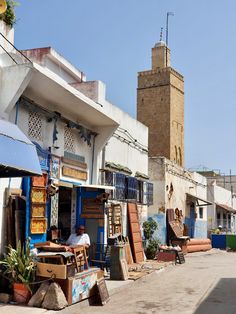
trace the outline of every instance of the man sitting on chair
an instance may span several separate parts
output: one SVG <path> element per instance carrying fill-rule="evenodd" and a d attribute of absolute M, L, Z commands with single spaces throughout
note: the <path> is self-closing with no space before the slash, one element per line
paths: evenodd
<path fill-rule="evenodd" d="M 67 241 L 66 240 L 66 245 L 73 246 L 79 245 L 83 245 L 86 249 L 87 248 L 90 246 L 90 239 L 88 234 L 84 232 L 85 230 L 85 226 L 81 225 L 80 226 L 76 228 L 76 233 L 71 234 Z"/>

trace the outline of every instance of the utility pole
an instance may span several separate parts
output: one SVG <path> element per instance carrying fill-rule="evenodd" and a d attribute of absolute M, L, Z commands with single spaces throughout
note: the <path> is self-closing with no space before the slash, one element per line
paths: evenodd
<path fill-rule="evenodd" d="M 174 16 L 174 13 L 172 12 L 167 12 L 166 27 L 166 68 L 167 66 L 167 58 L 168 44 L 168 34 L 169 28 L 168 30 L 169 26 L 169 16 Z"/>

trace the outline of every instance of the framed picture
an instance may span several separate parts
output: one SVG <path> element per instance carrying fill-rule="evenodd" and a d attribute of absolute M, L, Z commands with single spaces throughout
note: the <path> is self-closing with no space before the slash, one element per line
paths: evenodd
<path fill-rule="evenodd" d="M 50 175 L 52 179 L 59 179 L 60 177 L 60 157 L 55 155 L 51 155 L 50 166 Z"/>

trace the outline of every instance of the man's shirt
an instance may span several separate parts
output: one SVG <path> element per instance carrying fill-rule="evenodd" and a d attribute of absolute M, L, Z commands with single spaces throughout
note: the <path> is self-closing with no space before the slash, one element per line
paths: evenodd
<path fill-rule="evenodd" d="M 70 246 L 77 245 L 90 245 L 90 239 L 88 235 L 88 234 L 85 233 L 81 235 L 73 234 L 72 233 L 66 242 L 67 245 L 72 245 Z"/>

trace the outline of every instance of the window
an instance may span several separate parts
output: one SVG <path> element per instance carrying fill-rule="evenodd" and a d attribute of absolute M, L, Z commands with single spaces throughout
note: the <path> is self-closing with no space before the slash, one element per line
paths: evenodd
<path fill-rule="evenodd" d="M 137 199 L 138 180 L 136 178 L 132 177 L 126 177 L 126 199 L 130 199 L 135 200 Z"/>
<path fill-rule="evenodd" d="M 111 171 L 106 170 L 104 173 L 105 186 L 106 185 L 111 186 L 115 186 L 115 173 Z M 109 198 L 111 199 L 115 199 L 116 197 L 116 191 L 114 190 L 112 190 L 109 192 L 110 194 Z"/>
<path fill-rule="evenodd" d="M 199 218 L 201 218 L 202 220 L 203 216 L 203 207 L 199 207 Z"/>
<path fill-rule="evenodd" d="M 142 197 L 142 204 L 151 205 L 153 204 L 153 184 L 149 182 L 143 182 Z"/>
<path fill-rule="evenodd" d="M 143 203 L 143 186 L 145 182 L 144 182 L 140 180 L 138 180 L 137 187 L 137 202 L 141 204 Z"/>
<path fill-rule="evenodd" d="M 64 150 L 68 152 L 75 153 L 75 142 L 74 135 L 71 129 L 67 127 L 65 127 L 64 132 Z"/>
<path fill-rule="evenodd" d="M 148 192 L 147 190 L 148 194 L 148 205 L 152 205 L 153 203 L 153 184 L 149 182 L 148 185 Z"/>
<path fill-rule="evenodd" d="M 126 176 L 124 174 L 120 173 L 115 173 L 115 199 L 120 200 L 125 200 L 126 194 L 125 196 L 126 188 Z"/>
<path fill-rule="evenodd" d="M 33 139 L 41 141 L 43 140 L 43 125 L 42 116 L 37 112 L 31 112 L 29 113 L 28 122 L 28 135 Z"/>

